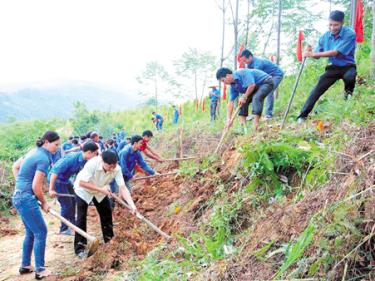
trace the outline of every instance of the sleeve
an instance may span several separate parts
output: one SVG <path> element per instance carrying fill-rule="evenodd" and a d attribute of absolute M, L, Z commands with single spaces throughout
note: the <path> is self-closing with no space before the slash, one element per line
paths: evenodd
<path fill-rule="evenodd" d="M 324 50 L 324 35 L 320 37 L 318 44 L 315 49 L 315 52 L 323 52 Z"/>
<path fill-rule="evenodd" d="M 155 172 L 144 160 L 141 154 L 138 151 L 137 155 L 138 161 L 139 166 L 145 171 L 150 174 L 153 175 L 155 174 Z"/>
<path fill-rule="evenodd" d="M 351 33 L 340 41 L 339 43 L 335 48 L 336 51 L 343 55 L 349 55 L 352 51 L 356 44 L 356 37 L 355 33 Z"/>
<path fill-rule="evenodd" d="M 88 161 L 84 167 L 80 172 L 80 180 L 87 182 L 89 182 L 93 177 L 95 173 L 96 167 L 96 161 Z M 78 179 L 78 176 L 77 177 Z"/>
<path fill-rule="evenodd" d="M 232 102 L 236 100 L 239 95 L 239 93 L 235 86 L 236 85 L 231 85 L 230 96 L 230 101 Z"/>
<path fill-rule="evenodd" d="M 56 174 L 61 174 L 65 172 L 69 166 L 69 158 L 60 158 L 53 167 L 51 171 L 51 173 Z"/>
<path fill-rule="evenodd" d="M 120 186 L 125 186 L 125 184 L 123 176 L 120 168 L 118 169 L 117 170 L 117 171 L 115 175 L 115 180 L 117 184 L 120 188 Z"/>
<path fill-rule="evenodd" d="M 255 81 L 253 73 L 252 74 L 249 70 L 249 73 L 248 71 L 244 77 L 243 86 L 244 88 L 248 88 L 251 85 L 255 84 Z"/>
<path fill-rule="evenodd" d="M 38 161 L 37 163 L 36 170 L 41 172 L 45 174 L 46 175 L 48 174 L 48 170 L 50 165 L 50 160 L 49 162 L 48 158 L 46 159 L 41 160 L 43 161 Z"/>
<path fill-rule="evenodd" d="M 126 159 L 126 151 L 123 151 L 123 152 L 119 154 L 119 160 L 121 168 L 122 174 L 125 178 L 126 177 L 129 181 L 133 176 L 131 172 L 128 168 L 126 164 L 125 157 Z"/>

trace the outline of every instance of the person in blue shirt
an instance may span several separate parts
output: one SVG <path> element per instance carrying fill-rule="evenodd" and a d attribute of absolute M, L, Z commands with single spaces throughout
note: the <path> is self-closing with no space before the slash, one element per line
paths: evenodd
<path fill-rule="evenodd" d="M 173 108 L 174 112 L 173 115 L 173 119 L 172 123 L 175 124 L 179 123 L 178 122 L 178 120 L 180 115 L 178 110 L 176 106 L 174 105 L 173 104 Z"/>
<path fill-rule="evenodd" d="M 266 105 L 265 107 L 266 113 L 265 117 L 268 119 L 273 117 L 274 97 L 274 92 L 278 87 L 282 80 L 285 73 L 280 69 L 280 67 L 269 60 L 265 59 L 259 58 L 253 55 L 249 50 L 246 49 L 242 51 L 240 59 L 246 64 L 248 69 L 256 69 L 261 70 L 270 75 L 271 75 L 273 81 L 274 87 L 273 91 L 266 97 Z"/>
<path fill-rule="evenodd" d="M 130 181 L 133 177 L 135 173 L 135 168 L 137 164 L 139 166 L 150 175 L 155 175 L 155 171 L 144 161 L 140 149 L 143 143 L 143 138 L 139 135 L 132 136 L 130 144 L 124 147 L 119 154 L 119 163 L 122 170 L 123 177 L 126 185 L 130 192 L 132 190 L 132 186 Z"/>
<path fill-rule="evenodd" d="M 73 148 L 73 146 L 72 142 L 74 138 L 71 135 L 67 141 L 62 144 L 62 149 L 64 154 L 67 150 L 68 151 Z"/>
<path fill-rule="evenodd" d="M 58 161 L 53 167 L 50 173 L 49 194 L 53 199 L 56 196 L 61 206 L 61 215 L 75 225 L 75 201 L 74 197 L 57 196 L 60 194 L 74 195 L 73 184 L 71 180 L 72 177 L 77 175 L 78 173 L 83 167 L 88 160 L 96 156 L 98 152 L 98 146 L 94 142 L 91 141 L 84 143 L 82 151 L 68 154 Z M 60 234 L 69 235 L 73 235 L 73 232 L 63 223 L 61 223 L 60 230 Z"/>
<path fill-rule="evenodd" d="M 152 114 L 154 117 L 156 129 L 159 131 L 162 130 L 163 123 L 164 119 L 161 115 L 155 112 L 152 112 Z"/>
<path fill-rule="evenodd" d="M 239 97 L 238 106 L 241 107 L 239 112 L 240 122 L 243 127 L 244 133 L 247 133 L 246 122 L 246 118 L 248 115 L 248 109 L 251 102 L 252 104 L 252 108 L 254 131 L 256 132 L 259 127 L 259 121 L 262 113 L 264 100 L 273 89 L 273 84 L 272 77 L 268 74 L 260 70 L 254 69 L 241 69 L 234 72 L 227 68 L 220 68 L 216 74 L 217 79 L 226 84 L 231 86 L 230 98 L 227 107 L 227 120 L 226 127 L 229 128 L 232 126 L 232 117 L 234 105 L 234 101 Z"/>
<path fill-rule="evenodd" d="M 125 129 L 121 129 L 119 133 L 118 134 L 118 141 L 120 142 L 124 140 L 126 135 L 125 131 L 123 130 Z"/>
<path fill-rule="evenodd" d="M 210 110 L 211 122 L 215 121 L 216 119 L 216 114 L 218 102 L 220 98 L 220 91 L 215 87 L 217 86 L 211 86 L 213 87 L 209 87 L 212 89 L 209 94 L 210 102 Z"/>
<path fill-rule="evenodd" d="M 345 87 L 344 98 L 347 99 L 347 97 L 352 95 L 355 87 L 356 75 L 355 51 L 356 47 L 356 34 L 352 29 L 343 25 L 344 17 L 344 13 L 340 11 L 331 11 L 329 18 L 329 30 L 320 37 L 318 45 L 313 53 L 312 46 L 308 45 L 305 47 L 304 57 L 309 57 L 317 59 L 327 57 L 330 64 L 325 68 L 325 72 L 319 79 L 318 83 L 311 92 L 298 117 L 298 122 L 303 123 L 304 122 L 318 100 L 336 81 L 342 79 L 344 82 Z"/>
<path fill-rule="evenodd" d="M 45 252 L 47 232 L 47 227 L 41 212 L 38 202 L 40 202 L 42 210 L 47 213 L 50 208 L 43 194 L 43 187 L 44 181 L 51 163 L 52 154 L 56 152 L 60 144 L 60 137 L 56 132 L 48 131 L 36 142 L 37 148 L 31 152 L 25 157 L 18 159 L 13 166 L 13 172 L 16 179 L 15 190 L 12 199 L 13 205 L 22 219 L 25 229 L 25 236 L 23 244 L 21 266 L 19 269 L 20 274 L 32 273 L 34 269 L 31 265 L 31 255 L 34 250 L 35 270 L 35 278 L 39 280 L 48 276 L 52 273 L 45 268 Z"/>
<path fill-rule="evenodd" d="M 126 138 L 126 139 L 119 143 L 119 144 L 116 149 L 117 153 L 119 154 L 122 149 L 128 144 L 130 143 L 131 139 L 132 138 Z"/>

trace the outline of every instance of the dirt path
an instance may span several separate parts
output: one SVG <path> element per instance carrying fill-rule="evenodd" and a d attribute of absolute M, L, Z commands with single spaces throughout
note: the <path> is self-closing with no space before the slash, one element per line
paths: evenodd
<path fill-rule="evenodd" d="M 72 272 L 79 270 L 79 266 L 82 261 L 75 257 L 73 249 L 73 237 L 60 235 L 55 234 L 59 231 L 60 222 L 52 216 L 43 213 L 48 229 L 46 252 L 45 260 L 47 269 L 52 271 L 56 276 L 49 277 L 48 281 L 57 280 L 56 275 L 62 277 L 65 275 L 71 275 Z M 0 281 L 11 280 L 11 281 L 26 280 L 34 280 L 34 274 L 22 275 L 21 277 L 18 273 L 18 270 L 21 260 L 22 245 L 24 237 L 24 227 L 18 215 L 11 222 L 12 226 L 17 230 L 17 234 L 13 235 L 8 235 L 0 238 Z M 89 214 L 88 232 L 92 234 L 101 233 L 96 223 L 89 223 L 97 221 L 97 217 L 95 207 L 90 207 Z M 58 208 L 58 204 L 56 205 L 52 205 L 56 211 Z M 32 265 L 34 265 L 34 260 L 32 256 Z M 101 239 L 101 234 L 96 236 Z"/>

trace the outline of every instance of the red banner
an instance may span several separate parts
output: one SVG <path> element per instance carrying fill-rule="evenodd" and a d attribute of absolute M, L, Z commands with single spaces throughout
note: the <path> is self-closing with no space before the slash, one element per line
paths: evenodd
<path fill-rule="evenodd" d="M 364 8 L 362 0 L 357 0 L 356 7 L 356 11 L 355 24 L 354 29 L 356 33 L 356 42 L 359 43 L 363 43 L 364 41 L 364 29 L 363 24 Z"/>
<path fill-rule="evenodd" d="M 242 52 L 245 48 L 244 44 L 242 42 L 239 49 L 239 50 L 237 54 L 237 60 L 239 64 L 239 68 L 245 68 L 245 63 L 243 62 L 242 61 L 240 58 Z"/>
<path fill-rule="evenodd" d="M 223 83 L 223 100 L 226 100 L 227 96 L 227 89 L 226 84 Z"/>
<path fill-rule="evenodd" d="M 298 61 L 302 62 L 302 42 L 304 39 L 303 31 L 299 31 L 297 45 L 296 53 Z"/>

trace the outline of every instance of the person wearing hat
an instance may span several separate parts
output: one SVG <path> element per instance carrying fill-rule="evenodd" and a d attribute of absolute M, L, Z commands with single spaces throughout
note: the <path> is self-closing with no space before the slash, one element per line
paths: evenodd
<path fill-rule="evenodd" d="M 329 65 L 325 67 L 325 72 L 319 79 L 317 84 L 311 92 L 298 117 L 298 122 L 300 123 L 304 122 L 318 100 L 336 81 L 342 79 L 344 82 L 345 87 L 344 98 L 346 99 L 351 96 L 355 88 L 356 72 L 355 56 L 356 42 L 356 35 L 352 28 L 343 26 L 344 16 L 344 12 L 335 10 L 331 12 L 329 18 L 329 30 L 320 37 L 318 45 L 314 53 L 311 46 L 307 45 L 304 52 L 304 57 L 309 57 L 317 59 L 328 57 Z"/>
<path fill-rule="evenodd" d="M 240 58 L 246 65 L 250 69 L 256 69 L 261 70 L 271 76 L 273 81 L 274 87 L 273 91 L 269 93 L 269 94 L 266 98 L 266 106 L 265 110 L 266 112 L 265 116 L 268 120 L 273 117 L 274 97 L 274 92 L 278 87 L 284 77 L 284 73 L 279 66 L 275 64 L 269 60 L 261 58 L 254 56 L 247 48 L 241 52 Z"/>
<path fill-rule="evenodd" d="M 212 89 L 209 94 L 210 102 L 210 110 L 211 122 L 215 121 L 216 119 L 216 115 L 217 105 L 220 98 L 220 91 L 215 87 L 217 86 L 211 86 L 210 88 Z"/>

